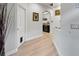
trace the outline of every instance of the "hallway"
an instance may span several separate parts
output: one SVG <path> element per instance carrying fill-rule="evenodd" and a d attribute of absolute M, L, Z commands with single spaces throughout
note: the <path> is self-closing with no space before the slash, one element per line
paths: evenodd
<path fill-rule="evenodd" d="M 13 54 L 12 55 L 12 56 L 16 55 L 17 56 L 57 56 L 58 55 L 53 43 L 52 44 L 51 38 L 51 34 L 49 33 L 43 33 L 43 36 L 30 41 L 28 41 L 21 45 L 18 50 L 17 53 Z"/>
<path fill-rule="evenodd" d="M 0 12 L 2 16 L 0 16 L 1 17 L 0 24 L 1 22 L 0 31 L 1 35 L 0 35 L 1 37 L 0 42 L 1 40 L 0 45 L 1 46 L 0 49 L 1 55 L 10 56 L 10 55 L 13 56 L 76 56 L 78 55 L 79 57 L 79 45 L 78 47 L 79 43 L 79 4 L 71 3 L 73 4 L 68 3 L 64 4 L 60 3 L 30 3 L 7 3 L 5 10 L 3 7 L 4 10 Z M 50 32 L 48 33 L 42 33 L 44 32 Z M 3 54 L 2 52 L 3 50 Z M 52 33 L 54 34 L 51 34 Z"/>

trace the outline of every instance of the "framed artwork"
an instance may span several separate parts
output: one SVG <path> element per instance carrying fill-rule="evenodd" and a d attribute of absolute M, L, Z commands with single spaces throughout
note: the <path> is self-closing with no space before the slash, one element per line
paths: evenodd
<path fill-rule="evenodd" d="M 55 10 L 55 16 L 60 16 L 60 10 Z"/>
<path fill-rule="evenodd" d="M 33 21 L 39 21 L 39 13 L 33 12 Z"/>

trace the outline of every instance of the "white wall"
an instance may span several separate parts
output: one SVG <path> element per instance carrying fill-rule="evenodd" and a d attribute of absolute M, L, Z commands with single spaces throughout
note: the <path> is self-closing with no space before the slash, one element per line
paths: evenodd
<path fill-rule="evenodd" d="M 6 55 L 10 54 L 10 51 L 11 53 L 14 49 L 15 51 L 17 46 L 16 35 L 16 17 L 14 16 L 16 16 L 15 12 L 16 14 L 15 9 L 15 4 L 8 4 L 7 7 L 7 18 L 8 16 L 9 15 L 9 20 L 8 18 L 9 22 L 8 29 L 6 34 L 5 41 L 5 53 Z M 12 8 L 12 9 L 11 10 L 11 8 Z M 10 13 L 11 14 L 9 14 L 9 13 Z"/>
<path fill-rule="evenodd" d="M 43 31 L 42 33 L 42 24 L 43 20 L 42 22 L 43 14 L 41 13 L 50 9 L 45 7 L 47 6 L 42 6 L 42 5 L 38 3 L 39 4 L 34 3 L 36 4 L 31 3 L 33 4 L 26 4 L 28 5 L 27 9 L 28 7 L 27 16 L 27 22 L 26 20 L 27 24 L 27 30 L 26 34 L 27 38 L 26 41 L 32 38 L 37 37 L 41 35 L 42 35 Z M 33 16 L 33 12 L 35 12 L 39 13 L 39 21 L 37 22 L 38 21 L 33 21 L 32 18 Z"/>
<path fill-rule="evenodd" d="M 42 7 L 38 4 L 32 4 L 34 3 L 30 4 L 28 3 L 24 4 L 20 3 L 19 5 L 24 6 L 22 7 L 26 8 L 26 41 L 31 40 L 31 38 L 36 37 L 42 35 Z M 32 20 L 33 16 L 33 12 L 35 12 L 39 13 L 39 21 L 34 21 Z"/>
<path fill-rule="evenodd" d="M 42 35 L 42 9 L 40 5 L 38 4 L 28 4 L 28 8 L 27 19 L 27 39 L 25 40 L 32 38 L 30 37 L 35 37 L 41 35 Z M 32 20 L 33 16 L 33 12 L 35 12 L 39 13 L 39 21 L 34 21 Z"/>
<path fill-rule="evenodd" d="M 56 27 L 59 27 L 57 28 L 61 27 L 60 23 L 61 17 L 61 15 L 57 16 L 55 16 L 55 10 L 58 10 L 58 8 L 61 12 L 61 6 L 60 5 L 52 10 L 54 10 L 54 26 L 55 30 L 57 30 Z"/>
<path fill-rule="evenodd" d="M 60 55 L 69 56 L 79 56 L 79 29 L 71 29 L 71 24 L 75 24 L 79 25 L 79 8 L 76 8 L 79 7 L 79 5 L 76 7 L 77 6 L 73 3 L 74 4 L 69 3 L 68 5 L 68 3 L 64 4 L 65 3 L 61 4 L 61 14 L 62 12 L 61 19 L 61 31 L 56 31 L 55 34 L 56 35 L 55 39 L 56 37 L 55 41 L 54 41 L 57 48 L 57 50 L 58 50 Z"/>
<path fill-rule="evenodd" d="M 17 32 L 18 28 L 17 27 L 18 23 L 17 25 L 18 18 L 17 13 L 18 9 L 17 8 L 17 4 L 12 3 L 14 4 L 10 3 L 8 3 L 7 6 L 7 18 L 8 16 L 9 15 L 9 23 L 8 28 L 5 39 L 5 55 L 9 55 L 15 53 L 17 51 L 18 47 L 19 46 L 21 45 L 17 43 L 21 41 L 18 39 Z M 25 4 L 21 4 L 25 9 L 27 5 Z M 10 16 L 9 14 L 10 13 Z M 26 25 L 26 24 L 25 23 L 25 25 Z"/>
<path fill-rule="evenodd" d="M 60 10 L 61 12 L 61 4 L 58 5 L 51 10 L 50 9 L 51 15 L 51 22 L 50 20 L 51 24 L 50 22 L 51 26 L 50 24 L 51 28 L 50 27 L 52 35 L 52 40 L 56 48 L 59 55 L 61 55 L 60 50 L 59 52 L 58 45 L 57 47 L 58 42 L 57 38 L 60 38 L 57 36 L 57 32 L 59 32 L 61 30 L 59 29 L 58 28 L 61 28 L 61 24 L 60 23 L 61 19 L 61 15 L 57 16 L 55 16 L 55 10 Z M 57 3 L 56 2 L 56 4 L 57 4 Z M 57 28 L 56 28 L 56 27 L 57 27 Z"/>
<path fill-rule="evenodd" d="M 50 23 L 51 27 L 50 30 L 51 28 L 51 33 L 53 33 L 57 30 L 60 30 L 55 28 L 58 27 L 58 28 L 61 27 L 60 22 L 61 18 L 61 14 L 60 16 L 55 16 L 55 10 L 61 9 L 60 3 L 58 6 L 53 8 L 54 9 L 50 9 L 51 14 L 51 18 Z M 57 3 L 56 2 L 56 4 L 57 4 Z"/>
<path fill-rule="evenodd" d="M 27 3 L 26 4 L 22 3 L 19 3 L 19 5 L 24 6 L 22 7 L 26 8 L 26 41 L 31 40 L 31 38 L 34 38 L 39 36 L 42 35 L 42 20 L 43 16 L 42 12 L 47 11 L 49 11 L 51 14 L 50 10 L 53 10 L 49 8 L 40 4 L 41 3 L 29 3 L 31 4 Z M 39 21 L 34 21 L 32 20 L 33 16 L 33 12 L 35 12 L 39 13 Z"/>
<path fill-rule="evenodd" d="M 49 10 L 49 8 L 45 8 L 47 7 L 40 5 L 42 4 L 38 4 L 34 3 L 36 4 L 31 3 L 33 4 L 25 3 L 27 4 L 19 3 L 19 5 L 20 5 L 24 8 L 26 9 L 26 40 L 25 41 L 31 40 L 31 38 L 33 38 L 41 36 L 43 32 L 42 31 L 42 12 Z M 18 20 L 17 16 L 18 18 L 17 13 L 18 10 L 17 9 L 17 4 L 8 4 L 7 9 L 7 16 L 9 11 L 10 13 L 10 18 L 9 17 L 10 23 L 9 21 L 10 24 L 8 29 L 7 32 L 5 40 L 6 40 L 5 43 L 5 51 L 6 55 L 9 55 L 16 52 L 19 45 L 18 44 L 19 39 L 18 41 L 17 37 L 17 18 Z M 33 16 L 32 18 L 33 12 L 35 12 L 39 13 L 39 21 L 34 21 L 32 20 Z M 10 11 L 11 7 L 12 7 L 11 13 Z"/>

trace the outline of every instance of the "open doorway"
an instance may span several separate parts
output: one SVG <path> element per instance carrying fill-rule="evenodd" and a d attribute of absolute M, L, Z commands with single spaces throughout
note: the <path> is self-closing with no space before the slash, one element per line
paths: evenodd
<path fill-rule="evenodd" d="M 42 11 L 43 17 L 43 32 L 46 32 L 50 33 L 50 23 L 51 15 L 49 11 L 44 11 L 43 13 Z"/>

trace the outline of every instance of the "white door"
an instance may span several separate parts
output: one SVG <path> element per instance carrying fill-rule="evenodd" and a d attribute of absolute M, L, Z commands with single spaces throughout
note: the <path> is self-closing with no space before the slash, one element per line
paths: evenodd
<path fill-rule="evenodd" d="M 25 40 L 25 28 L 26 28 L 25 26 L 26 22 L 25 24 L 26 20 L 25 22 L 26 17 L 25 19 L 26 15 L 26 9 L 24 8 L 20 5 L 18 5 L 17 8 L 17 30 L 18 42 L 19 40 L 18 45 L 21 45 Z M 22 42 L 21 43 L 21 41 L 22 41 Z"/>

